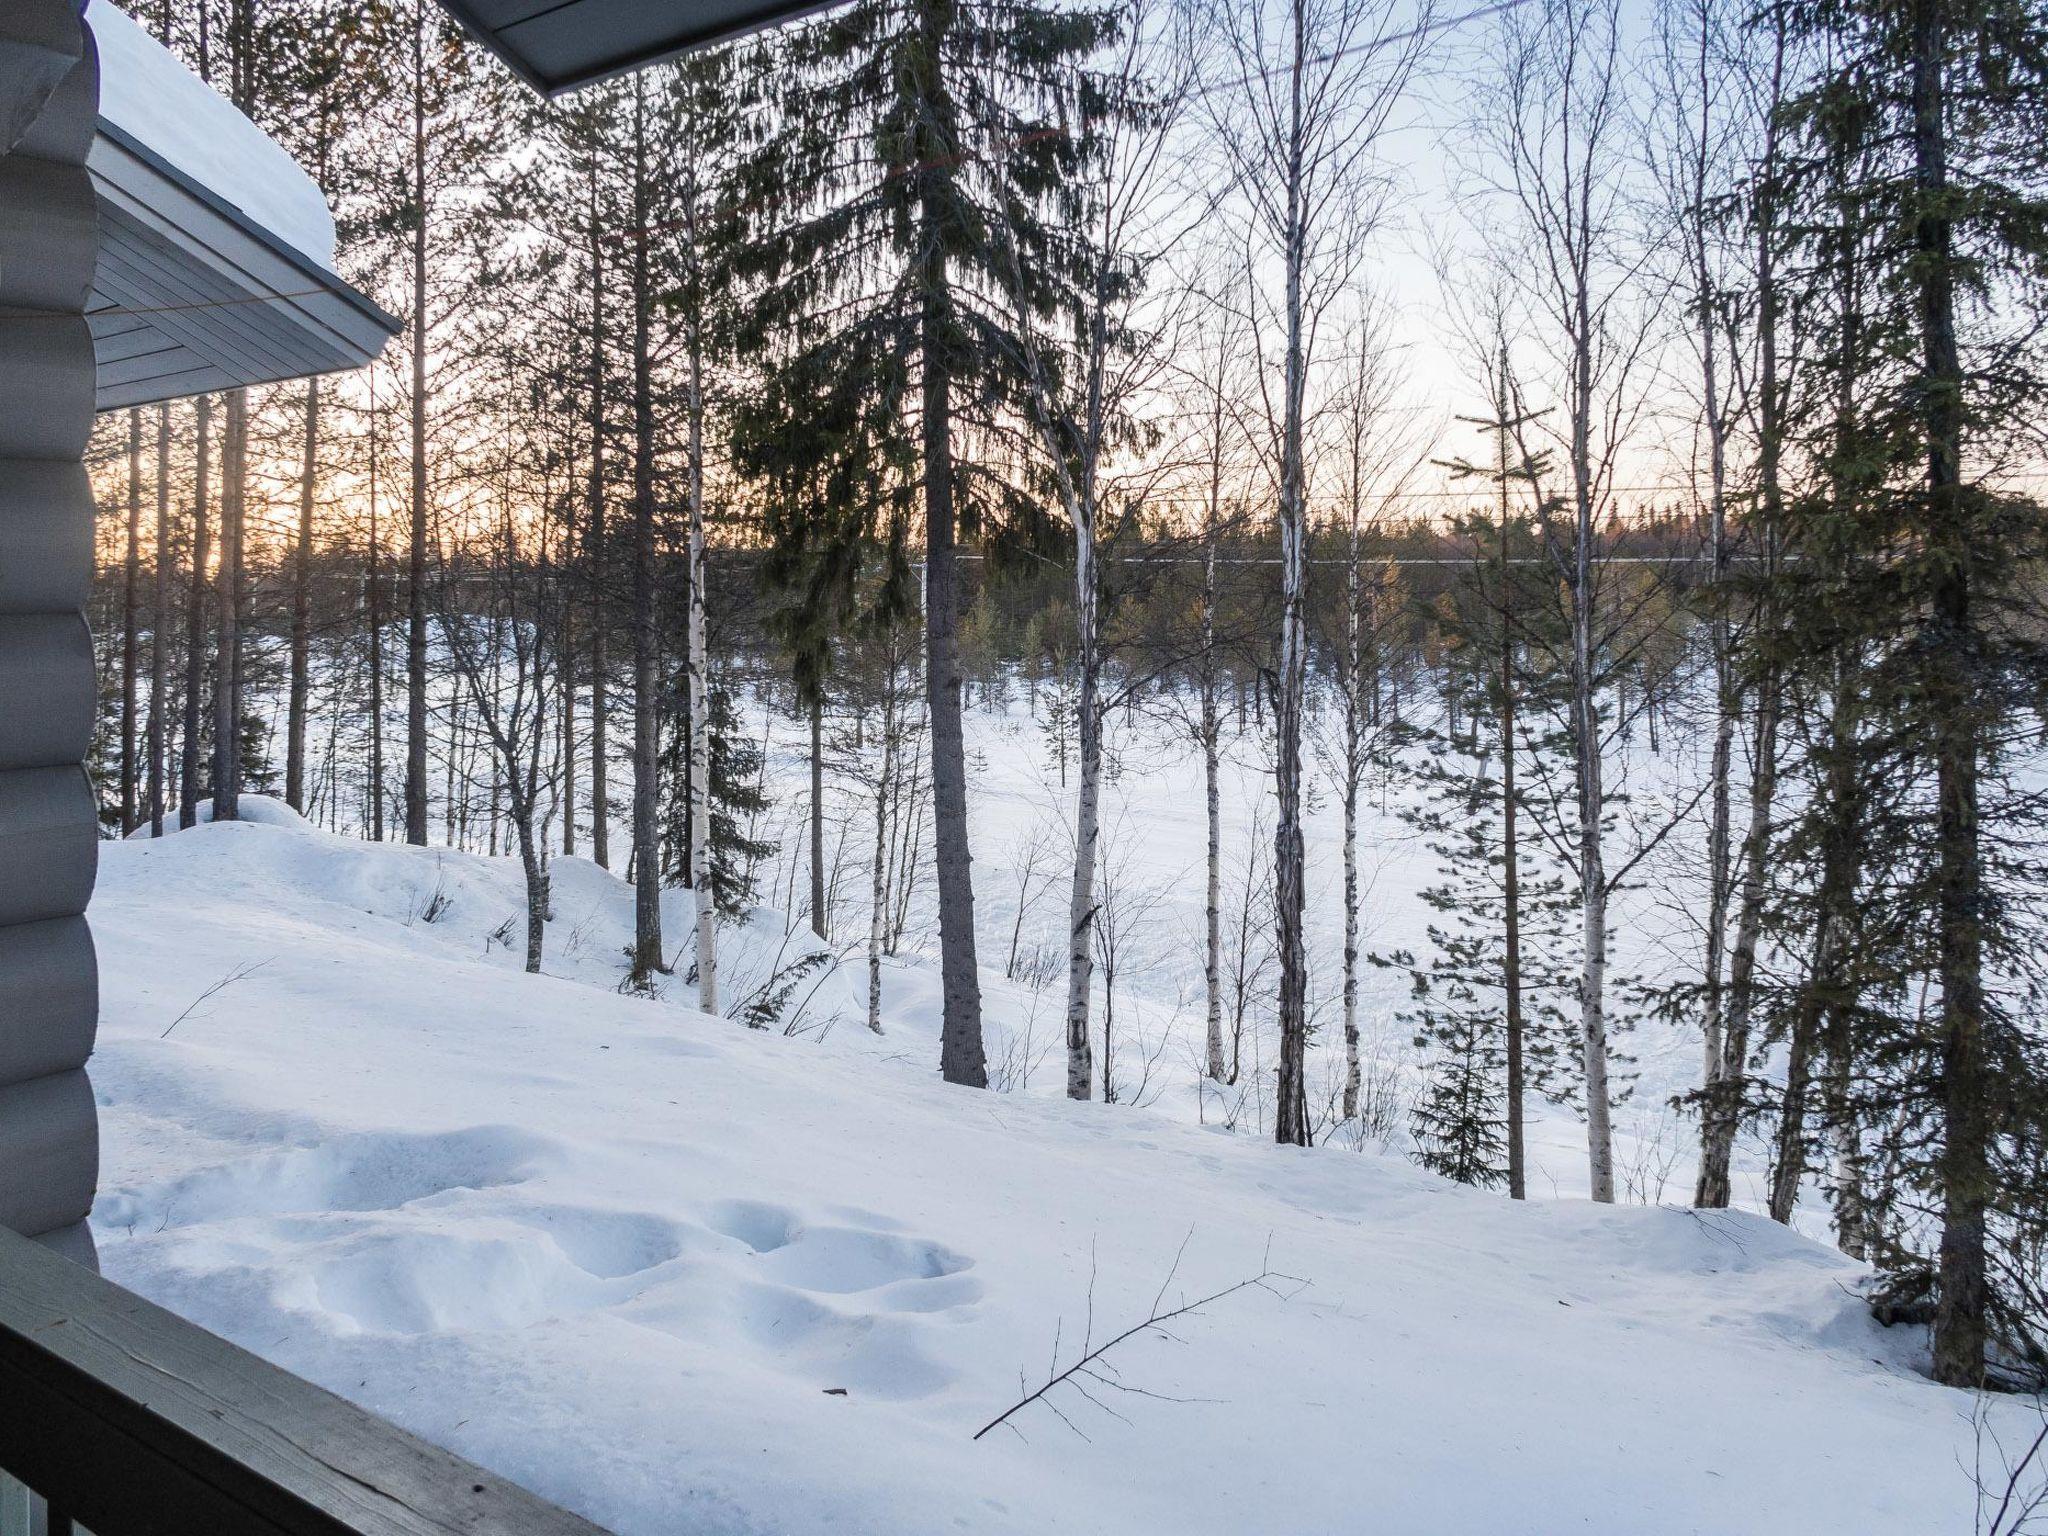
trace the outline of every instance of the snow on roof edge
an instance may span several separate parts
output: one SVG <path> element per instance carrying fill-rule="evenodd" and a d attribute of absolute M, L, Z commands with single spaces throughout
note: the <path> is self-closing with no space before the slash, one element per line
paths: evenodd
<path fill-rule="evenodd" d="M 280 146 L 109 0 L 89 0 L 84 15 L 98 46 L 101 76 L 100 117 L 131 136 L 300 254 L 332 271 L 336 255 L 333 217 L 317 184 Z"/>

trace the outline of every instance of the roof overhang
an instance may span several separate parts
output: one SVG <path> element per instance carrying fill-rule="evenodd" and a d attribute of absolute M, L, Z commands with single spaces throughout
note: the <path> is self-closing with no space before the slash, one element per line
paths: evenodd
<path fill-rule="evenodd" d="M 97 406 L 103 410 L 361 367 L 374 359 L 401 324 L 324 267 L 302 254 L 122 129 L 102 119 L 87 161 L 98 204 L 101 243 L 87 318 L 97 346 Z"/>
<path fill-rule="evenodd" d="M 80 99 L 94 126 L 86 161 L 97 224 L 97 258 L 86 316 L 95 342 L 97 405 L 103 410 L 350 369 L 369 363 L 401 326 L 333 272 L 333 221 L 320 187 L 286 152 L 109 0 L 85 0 L 84 15 L 97 61 L 97 93 Z"/>
<path fill-rule="evenodd" d="M 441 6 L 537 91 L 552 97 L 657 62 L 827 8 L 840 0 L 440 0 Z"/>

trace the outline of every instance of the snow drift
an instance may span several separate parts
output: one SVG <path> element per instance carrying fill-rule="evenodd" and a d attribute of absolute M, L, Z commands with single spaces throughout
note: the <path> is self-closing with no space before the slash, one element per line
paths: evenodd
<path fill-rule="evenodd" d="M 344 840 L 265 814 L 108 849 L 94 915 L 105 971 L 105 1025 L 95 1069 L 107 1148 L 96 1232 L 109 1275 L 250 1348 L 629 1536 L 692 1532 L 1854 1532 L 1964 1531 L 1971 1518 L 1972 1399 L 1930 1386 L 1914 1369 L 1919 1340 L 1873 1326 L 1855 1294 L 1860 1265 L 1753 1215 L 1507 1200 L 1448 1185 L 1396 1158 L 1336 1149 L 1292 1152 L 1145 1111 L 952 1089 L 938 1082 L 920 1028 L 868 1036 L 850 976 L 823 963 L 801 1039 L 616 992 L 631 895 L 594 864 L 558 861 L 546 976 L 526 977 L 497 930 L 524 909 L 514 862 Z M 1104 1369 L 975 1442 L 973 1432 L 1094 1343 L 1163 1306 L 1219 1289 L 1269 1266 L 1287 1275 L 1118 1348 Z M 756 913 L 733 937 L 757 975 L 789 950 L 774 914 Z M 925 991 L 911 966 L 896 993 Z"/>

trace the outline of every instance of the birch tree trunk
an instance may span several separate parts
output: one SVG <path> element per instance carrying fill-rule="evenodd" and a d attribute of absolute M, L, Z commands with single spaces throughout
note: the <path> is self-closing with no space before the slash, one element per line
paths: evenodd
<path fill-rule="evenodd" d="M 156 453 L 156 527 L 151 609 L 151 676 L 147 723 L 147 788 L 151 837 L 162 837 L 164 828 L 166 749 L 166 713 L 168 706 L 169 655 L 169 586 L 174 559 L 170 511 L 170 411 L 167 403 L 157 408 Z"/>
<path fill-rule="evenodd" d="M 1357 848 L 1358 805 L 1363 747 L 1360 689 L 1363 656 L 1361 619 L 1358 439 L 1354 422 L 1352 479 L 1347 536 L 1346 593 L 1346 650 L 1344 683 L 1343 804 L 1344 928 L 1343 951 L 1343 1026 L 1345 1066 L 1341 1112 L 1346 1122 L 1357 1119 L 1362 1075 L 1358 1020 L 1359 882 Z"/>
<path fill-rule="evenodd" d="M 1090 1013 L 1099 846 L 1099 798 L 1102 724 L 1099 697 L 1098 583 L 1096 570 L 1095 515 L 1086 488 L 1071 506 L 1075 540 L 1076 617 L 1079 667 L 1078 696 L 1079 775 L 1069 916 L 1068 991 L 1066 1008 L 1067 1094 L 1071 1100 L 1091 1098 L 1092 1046 Z"/>
<path fill-rule="evenodd" d="M 1725 491 L 1725 421 L 1718 407 L 1714 316 L 1706 314 L 1701 322 L 1703 385 L 1709 401 L 1706 413 L 1710 453 L 1709 520 L 1710 567 L 1717 596 L 1710 637 L 1716 693 L 1716 719 L 1710 763 L 1708 861 L 1708 903 L 1703 964 L 1703 1027 L 1704 1081 L 1715 1084 L 1724 1061 L 1724 968 L 1731 887 L 1731 779 L 1733 741 L 1743 701 L 1735 673 L 1733 640 L 1726 599 L 1729 553 Z M 1707 283 L 1702 248 L 1700 283 Z"/>
<path fill-rule="evenodd" d="M 385 814 L 383 606 L 381 544 L 379 520 L 379 443 L 374 371 L 369 378 L 369 420 L 368 521 L 366 543 L 366 620 L 368 631 L 368 720 L 370 740 L 369 813 L 371 840 L 382 843 L 386 833 Z"/>
<path fill-rule="evenodd" d="M 241 629 L 239 602 L 242 580 L 247 479 L 248 404 L 246 390 L 238 389 L 228 393 L 222 465 L 222 495 L 216 601 L 217 630 L 213 757 L 212 812 L 215 822 L 238 819 L 240 775 Z"/>
<path fill-rule="evenodd" d="M 889 826 L 892 787 L 898 753 L 897 665 L 891 635 L 882 695 L 881 758 L 874 799 L 875 839 L 870 885 L 870 917 L 867 958 L 868 978 L 868 1028 L 881 1035 L 881 961 L 888 942 L 888 914 L 890 859 Z"/>
<path fill-rule="evenodd" d="M 1680 134 L 1669 188 L 1685 248 L 1696 337 L 1701 409 L 1707 448 L 1708 555 L 1713 609 L 1708 627 L 1716 711 L 1709 770 L 1706 914 L 1702 963 L 1703 1153 L 1697 1203 L 1726 1205 L 1726 1152 L 1720 1146 L 1729 1071 L 1728 921 L 1734 894 L 1731 774 L 1735 736 L 1745 700 L 1737 672 L 1728 583 L 1731 550 L 1727 518 L 1727 446 L 1732 424 L 1722 394 L 1720 341 L 1725 320 L 1713 254 L 1718 161 L 1715 108 L 1723 97 L 1715 79 L 1716 14 L 1712 0 L 1693 0 L 1685 11 L 1661 13 L 1669 88 L 1677 106 Z M 1769 236 L 1759 242 L 1760 277 L 1768 276 Z M 1770 194 L 1764 191 L 1757 212 L 1767 208 Z M 1655 711 L 1649 710 L 1654 751 Z"/>
<path fill-rule="evenodd" d="M 811 924 L 814 935 L 822 940 L 829 938 L 824 854 L 823 683 L 821 678 L 818 692 L 812 698 L 809 711 L 810 742 L 809 857 Z"/>
<path fill-rule="evenodd" d="M 1205 857 L 1205 935 L 1204 976 L 1206 1011 L 1206 1071 L 1211 1082 L 1223 1083 L 1230 1072 L 1224 1058 L 1221 917 L 1220 707 L 1215 666 L 1215 624 L 1217 536 L 1215 503 L 1212 495 L 1205 541 L 1202 610 L 1201 742 L 1203 758 L 1206 836 Z"/>
<path fill-rule="evenodd" d="M 1497 465 L 1501 596 L 1498 607 L 1500 637 L 1498 667 L 1500 697 L 1498 719 L 1502 798 L 1503 898 L 1503 979 L 1506 1043 L 1506 1119 L 1508 1188 L 1511 1199 L 1527 1199 L 1525 1108 L 1526 1059 L 1520 893 L 1520 790 L 1517 777 L 1517 702 L 1515 606 L 1509 525 L 1509 402 L 1507 390 L 1507 359 L 1503 350 L 1496 419 L 1500 424 Z"/>
<path fill-rule="evenodd" d="M 119 780 L 121 833 L 124 837 L 137 826 L 138 768 L 138 703 L 142 425 L 140 407 L 131 407 L 128 416 L 127 451 L 128 486 L 122 606 L 121 686 L 122 698 Z"/>
<path fill-rule="evenodd" d="M 407 711 L 404 798 L 407 843 L 424 847 L 428 841 L 427 650 L 426 552 L 428 536 L 426 441 L 427 432 L 428 222 L 426 215 L 426 18 L 423 6 L 415 16 L 412 40 L 412 192 L 417 204 L 412 233 L 411 396 L 409 403 L 410 447 L 410 525 L 408 547 Z"/>
<path fill-rule="evenodd" d="M 1695 1194 L 1695 1205 L 1724 1209 L 1732 1199 L 1731 1162 L 1749 1056 L 1757 955 L 1767 890 L 1767 862 L 1772 841 L 1784 680 L 1778 663 L 1768 658 L 1757 690 L 1753 758 L 1738 907 L 1718 1059 L 1710 1058 L 1702 1127 L 1702 1154 Z M 1786 58 L 1786 23 L 1783 6 L 1773 9 L 1770 66 L 1762 104 L 1764 129 L 1757 197 L 1753 209 L 1758 360 L 1757 401 L 1758 524 L 1764 548 L 1766 594 L 1775 582 L 1785 519 L 1781 472 L 1785 391 L 1779 343 L 1779 290 L 1777 277 L 1779 118 Z M 1768 653 L 1780 617 L 1767 595 L 1757 621 Z"/>
<path fill-rule="evenodd" d="M 689 360 L 690 474 L 688 637 L 690 808 L 690 861 L 695 912 L 699 1008 L 714 1015 L 719 1009 L 716 910 L 710 863 L 709 674 L 705 656 L 706 634 L 703 441 L 703 371 L 701 336 L 693 325 Z"/>
<path fill-rule="evenodd" d="M 577 849 L 576 684 L 576 663 L 577 649 L 573 604 L 565 599 L 562 607 L 560 649 L 558 663 L 561 700 L 558 725 L 559 735 L 557 767 L 560 777 L 559 804 L 563 822 L 561 851 L 564 856 L 575 856 Z M 562 555 L 565 564 L 573 560 L 573 523 L 564 530 Z"/>
<path fill-rule="evenodd" d="M 589 198 L 592 324 L 589 399 L 590 464 L 588 488 L 590 589 L 589 652 L 591 675 L 590 792 L 592 858 L 600 867 L 609 868 L 609 846 L 607 594 L 607 545 L 605 463 L 604 358 L 605 335 L 602 245 L 599 236 L 595 166 L 593 161 Z"/>
<path fill-rule="evenodd" d="M 1612 1203 L 1615 1198 L 1605 1005 L 1608 887 L 1604 859 L 1604 764 L 1596 686 L 1597 583 L 1599 574 L 1595 553 L 1596 530 L 1590 465 L 1591 353 L 1593 342 L 1590 309 L 1582 278 L 1578 298 L 1574 359 L 1576 376 L 1570 430 L 1570 452 L 1576 514 L 1571 574 L 1571 733 L 1578 801 L 1578 856 L 1582 912 L 1583 956 L 1579 987 L 1590 1193 L 1595 1202 Z"/>
<path fill-rule="evenodd" d="M 308 379 L 306 389 L 298 522 L 293 557 L 285 798 L 290 806 L 303 814 L 305 807 L 305 771 L 311 623 L 309 583 L 312 547 L 320 415 L 319 379 Z"/>
<path fill-rule="evenodd" d="M 1203 548 L 1200 605 L 1200 717 L 1198 730 L 1203 760 L 1206 833 L 1205 848 L 1204 966 L 1206 1074 L 1210 1081 L 1224 1084 L 1231 1074 L 1224 1055 L 1221 897 L 1220 741 L 1222 718 L 1216 647 L 1216 617 L 1224 464 L 1225 393 L 1230 355 L 1228 335 L 1219 338 L 1215 378 L 1208 400 L 1208 480 L 1203 515 Z"/>
<path fill-rule="evenodd" d="M 1277 813 L 1275 835 L 1276 948 L 1279 966 L 1278 1023 L 1280 1042 L 1275 1108 L 1275 1138 L 1282 1144 L 1306 1145 L 1309 1140 L 1306 1084 L 1307 1022 L 1307 961 L 1302 927 L 1305 902 L 1305 853 L 1301 822 L 1302 730 L 1306 674 L 1305 604 L 1307 573 L 1304 438 L 1306 379 L 1303 296 L 1307 212 L 1301 199 L 1304 171 L 1303 108 L 1305 33 L 1302 0 L 1295 0 L 1283 251 L 1285 347 L 1278 512 L 1282 589 L 1275 705 Z"/>

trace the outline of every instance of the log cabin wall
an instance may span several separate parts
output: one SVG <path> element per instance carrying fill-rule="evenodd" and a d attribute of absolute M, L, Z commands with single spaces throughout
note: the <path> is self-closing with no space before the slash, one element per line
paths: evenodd
<path fill-rule="evenodd" d="M 83 460 L 95 413 L 95 352 L 85 313 L 97 263 L 98 221 L 86 161 L 97 119 L 98 64 L 77 0 L 7 0 L 0 8 L 0 1224 L 90 1262 L 93 1248 L 85 1226 L 98 1174 L 97 1112 L 85 1069 L 98 1023 L 97 967 L 85 913 L 97 867 L 95 800 L 84 768 L 95 708 L 95 677 L 85 609 L 91 578 L 93 500 Z"/>

